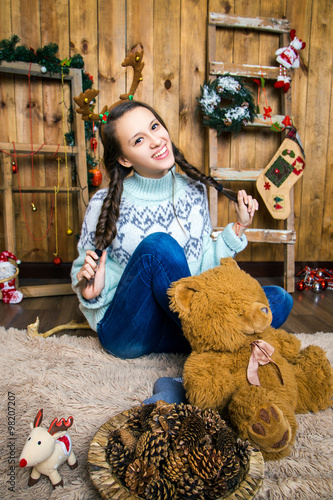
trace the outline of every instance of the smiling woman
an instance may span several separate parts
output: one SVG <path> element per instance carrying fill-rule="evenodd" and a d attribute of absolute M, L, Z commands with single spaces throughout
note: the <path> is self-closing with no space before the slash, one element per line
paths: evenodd
<path fill-rule="evenodd" d="M 244 191 L 239 191 L 235 205 L 236 221 L 227 225 L 215 241 L 211 238 L 212 228 L 209 215 L 206 186 L 212 186 L 223 193 L 223 188 L 216 180 L 203 174 L 187 162 L 184 156 L 171 141 L 166 125 L 154 109 L 141 102 L 128 100 L 111 108 L 101 132 L 104 149 L 104 163 L 110 179 L 109 188 L 98 191 L 90 201 L 85 217 L 78 246 L 79 255 L 72 267 L 72 282 L 79 299 L 81 309 L 93 330 L 97 331 L 100 342 L 107 351 L 121 358 L 133 358 L 153 352 L 189 352 L 189 345 L 183 335 L 178 315 L 170 310 L 167 291 L 171 283 L 188 276 L 199 274 L 210 268 L 217 266 L 222 257 L 233 257 L 248 244 L 244 232 L 251 223 L 259 203 Z M 273 319 L 281 325 L 288 315 L 292 304 L 291 296 L 277 287 L 269 287 L 272 300 Z M 87 279 L 87 285 L 83 289 L 76 285 Z M 176 163 L 185 175 L 174 172 Z"/>
<path fill-rule="evenodd" d="M 119 163 L 125 167 L 132 167 L 139 175 L 149 178 L 159 178 L 164 176 L 175 163 L 171 140 L 168 132 L 149 109 L 142 107 L 137 107 L 129 113 L 125 113 L 117 122 L 116 131 L 121 146 L 122 154 L 118 159 Z M 130 137 L 128 141 L 126 137 Z"/>

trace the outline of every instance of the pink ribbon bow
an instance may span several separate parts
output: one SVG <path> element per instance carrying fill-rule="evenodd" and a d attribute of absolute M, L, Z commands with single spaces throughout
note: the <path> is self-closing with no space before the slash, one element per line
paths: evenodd
<path fill-rule="evenodd" d="M 251 343 L 252 349 L 252 353 L 249 362 L 247 372 L 247 377 L 250 384 L 259 386 L 261 385 L 259 379 L 258 375 L 258 371 L 259 365 L 265 365 L 271 362 L 275 365 L 279 373 L 282 385 L 284 385 L 283 379 L 278 365 L 270 358 L 274 351 L 274 347 L 268 343 L 262 340 L 257 340 Z"/>

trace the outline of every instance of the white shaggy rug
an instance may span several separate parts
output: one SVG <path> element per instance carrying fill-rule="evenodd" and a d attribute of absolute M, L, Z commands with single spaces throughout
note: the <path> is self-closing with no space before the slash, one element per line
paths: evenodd
<path fill-rule="evenodd" d="M 13 500 L 57 499 L 66 500 L 92 500 L 100 498 L 89 478 L 86 467 L 87 454 L 90 443 L 100 426 L 116 414 L 137 405 L 151 395 L 154 382 L 161 376 L 180 376 L 185 358 L 180 355 L 151 355 L 133 360 L 119 360 L 103 351 L 96 337 L 77 337 L 73 335 L 31 339 L 25 331 L 0 328 L 1 361 L 0 366 L 1 401 L 0 428 L 0 499 Z M 290 457 L 276 462 L 268 462 L 265 466 L 265 479 L 256 499 L 315 500 L 332 500 L 333 493 L 333 409 L 321 413 L 298 416 L 299 428 L 294 452 Z M 80 464 L 76 470 L 70 470 L 66 463 L 58 470 L 64 481 L 64 488 L 53 489 L 47 477 L 43 476 L 37 484 L 29 489 L 27 485 L 30 470 L 20 469 L 18 465 L 20 454 L 30 430 L 29 424 L 33 421 L 40 407 L 44 409 L 44 424 L 49 425 L 54 418 L 74 416 L 74 424 L 70 431 L 74 451 Z M 330 360 L 333 365 L 333 334 L 318 333 L 313 335 L 298 334 L 304 347 L 309 344 L 317 344 L 325 349 Z"/>

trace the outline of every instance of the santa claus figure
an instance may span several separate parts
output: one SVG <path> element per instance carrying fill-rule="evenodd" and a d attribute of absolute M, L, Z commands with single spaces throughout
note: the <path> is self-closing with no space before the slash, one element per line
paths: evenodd
<path fill-rule="evenodd" d="M 13 259 L 18 265 L 20 262 L 12 252 L 5 251 L 0 254 L 0 289 L 2 293 L 2 302 L 7 303 L 16 304 L 21 302 L 23 298 L 23 295 L 20 291 L 16 290 L 15 283 L 15 278 L 8 280 L 6 279 L 12 277 L 16 271 L 16 266 L 9 262 L 8 259 Z"/>

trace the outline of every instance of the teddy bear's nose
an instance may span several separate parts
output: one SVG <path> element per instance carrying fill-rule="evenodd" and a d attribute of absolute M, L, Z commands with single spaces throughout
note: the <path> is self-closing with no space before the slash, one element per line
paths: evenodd
<path fill-rule="evenodd" d="M 265 313 L 266 314 L 268 314 L 268 308 L 267 307 L 263 307 L 262 309 L 261 307 L 261 311 Z"/>

